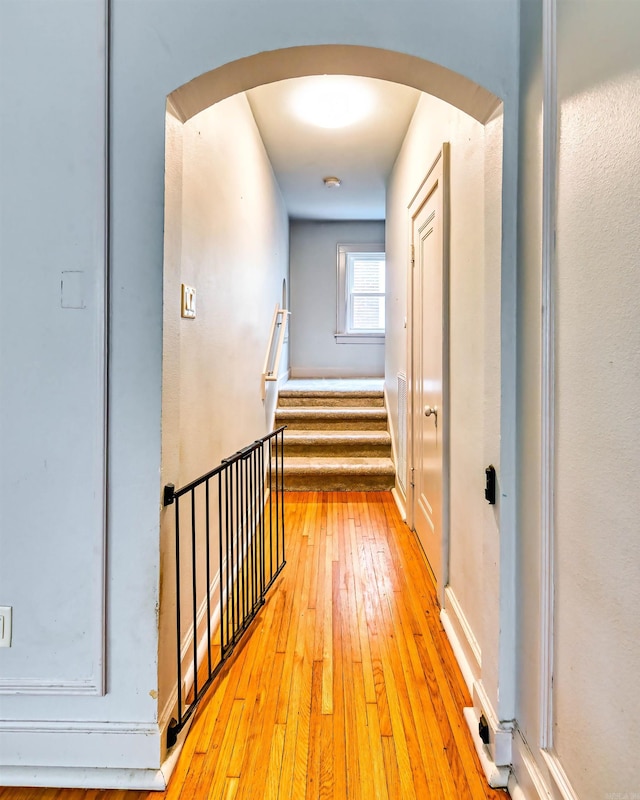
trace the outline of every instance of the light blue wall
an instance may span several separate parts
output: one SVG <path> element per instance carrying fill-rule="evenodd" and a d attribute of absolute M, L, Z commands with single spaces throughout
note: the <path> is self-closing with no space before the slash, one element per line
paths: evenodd
<path fill-rule="evenodd" d="M 355 376 L 382 377 L 384 373 L 384 344 L 340 344 L 336 342 L 337 276 L 337 244 L 379 243 L 384 247 L 385 227 L 384 222 L 326 222 L 292 221 L 290 231 L 290 284 L 292 317 L 290 321 L 291 339 L 291 368 L 293 377 L 351 377 Z"/>
<path fill-rule="evenodd" d="M 0 742 L 0 754 L 10 764 L 54 764 L 77 767 L 107 764 L 142 770 L 157 768 L 161 752 L 156 724 L 158 557 L 160 497 L 164 123 L 166 96 L 182 84 L 225 63 L 260 52 L 308 44 L 355 44 L 394 50 L 437 62 L 478 82 L 505 100 L 506 256 L 511 271 L 514 263 L 518 57 L 516 0 L 390 2 L 307 0 L 210 2 L 121 0 L 112 1 L 109 313 L 106 317 L 102 296 L 105 273 L 105 4 L 100 0 L 3 1 L 0 7 L 0 80 L 1 102 L 0 265 L 2 277 L 0 345 L 2 496 L 2 566 L 0 603 L 14 606 L 14 646 L 3 662 L 1 677 L 22 684 L 29 676 L 42 683 L 100 674 L 100 654 L 106 656 L 107 696 L 70 696 L 64 687 L 53 694 L 27 694 L 3 698 L 4 715 L 22 722 Z M 108 546 L 103 554 L 103 417 L 103 333 L 109 320 Z M 124 723 L 131 743 L 92 728 L 95 735 L 73 738 L 67 723 L 51 722 L 51 735 L 34 737 L 29 720 Z M 60 309 L 61 272 L 84 272 L 85 309 Z M 111 779 L 153 783 L 153 772 L 137 772 Z M 101 575 L 106 574 L 106 616 L 101 606 Z M 21 779 L 5 770 L 4 781 Z"/>

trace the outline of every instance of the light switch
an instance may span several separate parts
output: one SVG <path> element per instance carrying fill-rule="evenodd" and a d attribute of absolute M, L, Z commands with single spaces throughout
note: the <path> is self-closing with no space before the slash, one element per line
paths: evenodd
<path fill-rule="evenodd" d="M 12 607 L 4 606 L 0 606 L 0 647 L 11 647 L 12 622 Z"/>
<path fill-rule="evenodd" d="M 192 287 L 182 284 L 181 287 L 181 317 L 192 319 L 196 317 L 196 289 Z"/>

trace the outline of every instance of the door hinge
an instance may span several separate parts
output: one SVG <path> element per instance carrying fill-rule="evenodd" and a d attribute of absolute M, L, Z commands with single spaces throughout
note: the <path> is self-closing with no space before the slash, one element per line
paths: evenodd
<path fill-rule="evenodd" d="M 411 468 L 411 476 L 410 485 L 413 487 L 415 487 L 414 478 L 415 468 Z"/>
<path fill-rule="evenodd" d="M 415 247 L 412 243 L 411 248 L 411 266 L 414 267 L 415 265 Z"/>

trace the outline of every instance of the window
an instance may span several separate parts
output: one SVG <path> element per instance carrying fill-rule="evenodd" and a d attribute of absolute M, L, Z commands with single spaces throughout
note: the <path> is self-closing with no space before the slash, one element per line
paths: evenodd
<path fill-rule="evenodd" d="M 337 328 L 336 339 L 337 343 L 377 343 L 384 342 L 385 326 L 385 259 L 384 244 L 364 244 L 360 245 L 338 245 Z"/>

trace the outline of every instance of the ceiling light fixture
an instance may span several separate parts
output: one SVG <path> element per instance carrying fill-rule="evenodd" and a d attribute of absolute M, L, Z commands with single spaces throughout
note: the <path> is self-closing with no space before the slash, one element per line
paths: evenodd
<path fill-rule="evenodd" d="M 370 113 L 373 107 L 373 95 L 365 79 L 349 76 L 325 75 L 298 79 L 301 81 L 291 100 L 294 113 L 305 122 L 329 129 L 342 128 L 360 121 Z"/>
<path fill-rule="evenodd" d="M 329 176 L 323 178 L 324 185 L 328 188 L 340 188 L 342 181 L 337 177 L 333 176 Z"/>

